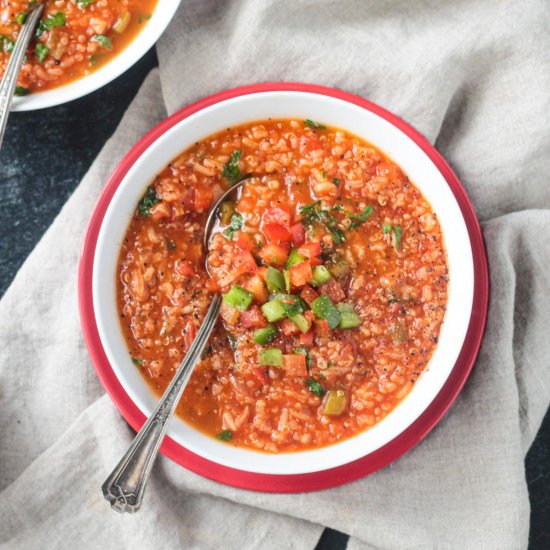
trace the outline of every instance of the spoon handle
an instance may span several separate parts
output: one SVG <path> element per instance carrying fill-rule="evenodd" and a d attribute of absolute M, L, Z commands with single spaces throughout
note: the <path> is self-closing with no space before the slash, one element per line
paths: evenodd
<path fill-rule="evenodd" d="M 42 13 L 44 6 L 40 3 L 31 11 L 22 25 L 13 49 L 10 60 L 8 64 L 4 75 L 0 83 L 0 146 L 1 148 L 3 138 L 7 123 L 10 108 L 15 90 L 18 77 L 27 49 L 37 23 Z"/>
<path fill-rule="evenodd" d="M 127 451 L 111 474 L 103 484 L 102 489 L 105 499 L 109 501 L 113 509 L 121 513 L 128 512 L 133 513 L 140 509 L 148 478 L 167 428 L 168 423 L 185 388 L 195 365 L 199 359 L 214 328 L 218 315 L 221 303 L 221 296 L 216 293 L 206 314 L 205 318 L 186 356 L 178 368 L 173 379 L 160 400 L 154 412 L 144 424 Z"/>

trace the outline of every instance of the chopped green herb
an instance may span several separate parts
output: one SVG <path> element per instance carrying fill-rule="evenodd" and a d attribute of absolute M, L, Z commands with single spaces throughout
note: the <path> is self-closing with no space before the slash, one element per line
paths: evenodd
<path fill-rule="evenodd" d="M 29 94 L 30 92 L 30 90 L 21 86 L 16 86 L 14 94 L 17 96 L 25 96 Z"/>
<path fill-rule="evenodd" d="M 16 15 L 16 20 L 18 24 L 23 25 L 25 22 L 27 18 L 28 14 L 26 13 L 20 13 Z"/>
<path fill-rule="evenodd" d="M 341 182 L 342 181 L 338 178 L 332 178 L 332 183 L 333 183 L 337 186 L 339 186 Z"/>
<path fill-rule="evenodd" d="M 244 220 L 242 215 L 236 212 L 231 216 L 230 226 L 224 231 L 224 235 L 230 240 L 231 240 L 235 232 L 242 228 Z"/>
<path fill-rule="evenodd" d="M 401 250 L 402 242 L 402 230 L 401 226 L 397 225 L 392 227 L 393 228 L 395 236 L 395 247 L 397 251 Z"/>
<path fill-rule="evenodd" d="M 77 0 L 77 6 L 82 9 L 88 8 L 87 7 L 91 4 L 93 3 L 97 0 Z"/>
<path fill-rule="evenodd" d="M 222 441 L 226 441 L 227 442 L 232 440 L 233 435 L 231 431 L 229 430 L 223 430 L 222 432 L 218 433 L 215 437 L 220 440 Z"/>
<path fill-rule="evenodd" d="M 103 54 L 92 54 L 89 58 L 88 62 L 91 67 L 95 66 L 100 60 L 104 57 Z"/>
<path fill-rule="evenodd" d="M 304 122 L 305 125 L 313 129 L 320 130 L 325 130 L 326 128 L 326 126 L 316 122 L 310 119 L 306 119 Z"/>
<path fill-rule="evenodd" d="M 390 233 L 392 228 L 393 227 L 389 224 L 384 224 L 383 227 L 383 234 L 386 235 Z"/>
<path fill-rule="evenodd" d="M 326 392 L 325 388 L 317 381 L 312 378 L 310 378 L 305 381 L 305 384 L 312 393 L 320 397 L 322 397 Z"/>
<path fill-rule="evenodd" d="M 37 43 L 35 47 L 35 53 L 39 63 L 42 63 L 49 52 L 49 48 L 48 48 L 44 45 L 40 43 Z"/>
<path fill-rule="evenodd" d="M 354 221 L 350 224 L 349 229 L 350 231 L 356 229 L 368 219 L 372 215 L 373 211 L 373 207 L 369 205 L 364 208 L 363 212 L 359 215 L 354 214 L 350 212 L 344 211 L 345 214 Z"/>
<path fill-rule="evenodd" d="M 37 27 L 36 33 L 36 37 L 40 37 L 43 33 L 57 27 L 66 26 L 66 17 L 64 11 L 59 11 L 54 14 L 52 14 L 45 18 L 40 21 Z"/>
<path fill-rule="evenodd" d="M 237 340 L 236 336 L 230 333 L 229 332 L 228 337 L 229 344 L 232 350 L 235 350 L 237 346 Z"/>
<path fill-rule="evenodd" d="M 138 214 L 141 216 L 149 216 L 151 207 L 161 201 L 157 194 L 153 186 L 149 186 L 146 191 L 142 198 L 138 204 Z"/>
<path fill-rule="evenodd" d="M 322 170 L 322 175 L 323 179 L 326 179 L 326 171 L 324 170 Z"/>
<path fill-rule="evenodd" d="M 103 35 L 94 35 L 91 40 L 97 42 L 107 49 L 112 49 L 112 45 L 110 40 L 107 36 Z"/>
<path fill-rule="evenodd" d="M 133 357 L 131 358 L 134 365 L 140 365 L 144 364 L 144 360 L 142 359 L 140 359 L 134 358 Z"/>
<path fill-rule="evenodd" d="M 329 211 L 320 207 L 321 201 L 319 200 L 300 208 L 300 213 L 302 216 L 302 222 L 306 227 L 313 226 L 315 222 L 322 224 L 329 232 L 332 236 L 333 240 L 336 245 L 342 244 L 346 238 L 345 232 L 337 226 L 338 221 L 335 217 L 331 215 Z M 336 207 L 331 210 L 337 210 Z"/>
<path fill-rule="evenodd" d="M 244 179 L 251 177 L 252 174 L 241 174 L 239 166 L 239 162 L 241 157 L 241 151 L 234 151 L 231 156 L 228 162 L 224 166 L 222 173 L 222 177 L 224 177 L 231 185 L 235 185 Z"/>
<path fill-rule="evenodd" d="M 11 53 L 12 53 L 15 45 L 15 41 L 8 36 L 6 35 L 0 35 L 0 52 Z"/>
<path fill-rule="evenodd" d="M 292 353 L 305 355 L 306 359 L 306 366 L 307 370 L 310 370 L 312 366 L 312 359 L 308 349 L 304 347 L 298 347 L 300 348 L 295 348 Z"/>

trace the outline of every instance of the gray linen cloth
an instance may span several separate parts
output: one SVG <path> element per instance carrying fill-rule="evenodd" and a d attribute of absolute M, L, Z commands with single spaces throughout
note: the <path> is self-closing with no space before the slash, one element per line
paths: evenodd
<path fill-rule="evenodd" d="M 21 270 L 0 303 L 0 544 L 5 548 L 313 548 L 325 525 L 349 533 L 348 549 L 455 548 L 525 548 L 528 540 L 529 506 L 523 461 L 550 401 L 550 281 L 547 270 L 550 265 L 550 64 L 550 6 L 545 0 L 520 2 L 382 1 L 234 1 L 184 0 L 175 20 L 158 44 L 160 70 L 152 71 L 116 132 Z M 306 81 L 339 87 L 373 100 L 404 118 L 429 138 L 451 163 L 467 189 L 482 222 L 491 273 L 490 313 L 482 350 L 469 381 L 448 415 L 421 444 L 390 466 L 366 478 L 338 488 L 308 494 L 274 495 L 238 490 L 206 480 L 161 457 L 155 467 L 142 509 L 137 516 L 119 516 L 102 500 L 100 486 L 134 436 L 100 386 L 83 343 L 77 309 L 77 265 L 86 223 L 107 177 L 130 146 L 158 121 L 194 99 L 228 87 L 268 80 Z"/>

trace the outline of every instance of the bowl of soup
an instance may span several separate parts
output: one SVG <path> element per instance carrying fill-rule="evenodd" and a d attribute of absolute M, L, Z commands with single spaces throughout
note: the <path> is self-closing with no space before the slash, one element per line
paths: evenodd
<path fill-rule="evenodd" d="M 138 425 L 153 409 L 192 342 L 214 292 L 223 295 L 219 321 L 181 399 L 164 451 L 184 465 L 223 482 L 268 490 L 301 490 L 326 486 L 362 475 L 392 460 L 425 435 L 452 402 L 466 378 L 480 343 L 486 299 L 486 268 L 479 228 L 463 189 L 441 157 L 405 123 L 362 99 L 334 90 L 303 85 L 265 85 L 218 94 L 178 113 L 150 133 L 125 159 L 109 183 L 91 222 L 81 266 L 81 311 L 85 333 L 97 369 L 120 408 Z M 208 210 L 225 190 L 245 179 L 239 191 L 222 205 L 207 252 L 202 246 Z"/>
<path fill-rule="evenodd" d="M 30 45 L 18 79 L 12 110 L 29 110 L 48 107 L 72 100 L 94 91 L 114 79 L 140 59 L 156 41 L 170 22 L 179 4 L 177 0 L 55 0 L 46 0 L 42 16 Z M 4 73 L 20 27 L 26 16 L 29 3 L 25 0 L 8 0 L 0 5 L 0 77 Z"/>

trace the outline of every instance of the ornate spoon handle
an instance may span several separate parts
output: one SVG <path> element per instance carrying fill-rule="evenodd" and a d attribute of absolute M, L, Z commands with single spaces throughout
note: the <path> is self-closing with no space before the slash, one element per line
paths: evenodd
<path fill-rule="evenodd" d="M 167 428 L 168 423 L 181 396 L 196 363 L 200 357 L 216 323 L 221 303 L 221 296 L 216 294 L 211 303 L 201 326 L 186 356 L 178 368 L 173 379 L 160 400 L 155 410 L 140 430 L 126 453 L 122 458 L 112 473 L 103 484 L 102 489 L 105 499 L 109 501 L 113 509 L 121 513 L 127 512 L 134 513 L 140 508 L 148 478 Z"/>
<path fill-rule="evenodd" d="M 41 4 L 34 8 L 28 15 L 26 20 L 22 25 L 4 75 L 0 83 L 0 148 L 1 146 L 17 81 L 20 69 L 24 59 L 29 42 L 32 37 L 34 30 L 43 10 L 44 6 Z"/>

